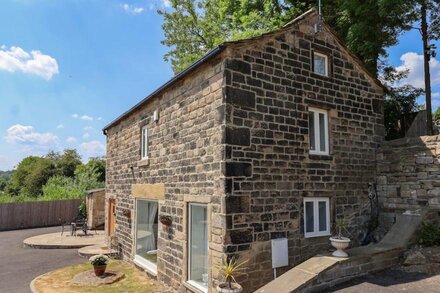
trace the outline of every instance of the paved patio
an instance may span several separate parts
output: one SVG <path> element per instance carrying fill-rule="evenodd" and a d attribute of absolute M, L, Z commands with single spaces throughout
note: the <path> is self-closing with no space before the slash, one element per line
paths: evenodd
<path fill-rule="evenodd" d="M 77 236 L 72 236 L 68 233 L 64 233 L 61 236 L 61 231 L 59 232 L 44 234 L 31 237 L 24 240 L 23 243 L 26 246 L 34 248 L 45 249 L 62 249 L 79 248 L 87 246 L 96 245 L 100 245 L 104 246 L 105 240 L 105 235 L 104 231 L 98 230 L 96 231 L 91 231 L 89 235 L 84 235 L 82 232 L 77 234 Z"/>
<path fill-rule="evenodd" d="M 52 227 L 48 228 L 43 228 L 20 230 L 0 232 L 0 293 L 31 293 L 29 285 L 32 280 L 36 277 L 47 272 L 66 266 L 76 264 L 83 263 L 87 260 L 78 256 L 77 249 L 64 249 L 60 250 L 54 249 L 41 250 L 23 247 L 23 240 L 32 236 L 56 232 L 61 229 L 58 227 Z"/>

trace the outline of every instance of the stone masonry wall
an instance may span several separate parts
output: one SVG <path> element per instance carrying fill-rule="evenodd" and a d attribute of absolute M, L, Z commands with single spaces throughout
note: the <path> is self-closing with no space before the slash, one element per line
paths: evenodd
<path fill-rule="evenodd" d="M 368 217 L 367 183 L 375 181 L 375 151 L 383 136 L 383 119 L 382 90 L 359 67 L 328 31 L 315 34 L 312 26 L 317 22 L 316 15 L 287 29 L 255 40 L 249 44 L 239 43 L 229 49 L 225 65 L 226 128 L 226 207 L 228 230 L 225 239 L 225 252 L 232 254 L 238 253 L 249 260 L 246 273 L 239 280 L 247 292 L 257 289 L 272 279 L 271 256 L 271 239 L 287 237 L 289 248 L 289 262 L 291 266 L 329 248 L 328 237 L 304 238 L 303 227 L 303 197 L 330 197 L 331 221 L 340 216 L 348 218 L 351 237 L 355 244 L 363 238 Z M 327 110 L 329 114 L 330 156 L 309 155 L 308 110 L 311 106 Z M 311 56 L 314 49 L 329 55 L 329 77 L 324 77 L 313 73 Z"/>
<path fill-rule="evenodd" d="M 378 197 L 382 208 L 381 212 L 385 226 L 390 226 L 394 221 L 395 216 L 407 210 L 415 210 L 423 208 L 440 208 L 440 136 L 423 136 L 414 138 L 405 138 L 392 141 L 386 142 L 378 149 L 377 156 L 377 187 Z"/>
<path fill-rule="evenodd" d="M 134 256 L 134 243 L 135 239 L 134 222 L 136 217 L 134 207 L 134 199 L 130 197 L 132 184 L 147 184 L 163 183 L 165 187 L 165 199 L 159 201 L 159 215 L 170 215 L 172 219 L 172 226 L 168 228 L 159 223 L 157 276 L 160 281 L 180 291 L 185 291 L 187 250 L 187 209 L 189 201 L 209 204 L 209 220 L 210 225 L 209 236 L 210 246 L 209 265 L 216 266 L 221 258 L 224 229 L 224 219 L 221 200 L 224 196 L 224 183 L 221 164 L 224 156 L 224 147 L 222 143 L 224 128 L 224 107 L 222 102 L 223 64 L 220 59 L 215 59 L 206 64 L 175 85 L 160 96 L 154 98 L 141 108 L 107 131 L 107 180 L 106 188 L 108 198 L 116 198 L 116 235 L 121 246 L 124 259 L 131 261 Z M 149 161 L 141 161 L 140 147 L 141 139 L 141 128 L 144 124 L 149 126 Z M 159 110 L 159 122 L 154 122 L 152 118 L 154 110 Z"/>

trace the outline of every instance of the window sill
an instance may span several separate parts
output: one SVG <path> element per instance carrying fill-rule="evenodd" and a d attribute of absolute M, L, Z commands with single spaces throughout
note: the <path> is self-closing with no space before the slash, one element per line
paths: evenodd
<path fill-rule="evenodd" d="M 208 288 L 203 287 L 196 283 L 196 282 L 190 280 L 188 281 L 183 283 L 184 287 L 185 287 L 193 292 L 200 293 L 206 293 L 208 292 Z"/>
<path fill-rule="evenodd" d="M 139 160 L 137 166 L 138 164 L 138 167 L 148 166 L 149 164 L 149 158 L 146 158 Z"/>
<path fill-rule="evenodd" d="M 326 233 L 326 234 L 310 235 L 304 235 L 304 238 L 307 239 L 319 238 L 326 237 L 330 237 L 331 235 L 331 233 Z"/>
<path fill-rule="evenodd" d="M 330 79 L 332 77 L 329 74 L 325 75 L 324 75 L 311 71 L 311 72 L 310 76 L 316 78 Z"/>
<path fill-rule="evenodd" d="M 134 264 L 135 264 L 146 272 L 154 277 L 157 277 L 157 268 L 156 266 L 152 264 L 137 258 L 137 256 L 135 256 L 135 258 L 133 260 Z"/>
<path fill-rule="evenodd" d="M 309 153 L 309 159 L 316 160 L 333 160 L 333 156 L 329 154 L 319 154 Z"/>

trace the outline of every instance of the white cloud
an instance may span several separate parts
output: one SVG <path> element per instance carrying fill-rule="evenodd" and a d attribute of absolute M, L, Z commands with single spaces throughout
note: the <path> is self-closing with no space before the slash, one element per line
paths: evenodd
<path fill-rule="evenodd" d="M 440 98 L 440 92 L 435 92 L 433 93 L 432 94 L 432 98 Z"/>
<path fill-rule="evenodd" d="M 172 6 L 172 4 L 170 0 L 162 0 L 162 6 L 166 8 L 168 8 Z"/>
<path fill-rule="evenodd" d="M 46 146 L 55 145 L 58 143 L 58 137 L 50 132 L 42 133 L 35 131 L 33 126 L 28 126 L 17 124 L 10 127 L 7 131 L 6 141 L 9 143 L 28 145 Z"/>
<path fill-rule="evenodd" d="M 82 120 L 90 121 L 94 120 L 94 118 L 90 116 L 86 115 L 83 115 L 79 118 Z"/>
<path fill-rule="evenodd" d="M 92 121 L 95 119 L 92 116 L 86 115 L 72 114 L 72 117 L 76 119 L 79 119 L 87 121 Z"/>
<path fill-rule="evenodd" d="M 82 129 L 87 132 L 93 130 L 93 127 L 89 126 L 87 126 Z"/>
<path fill-rule="evenodd" d="M 37 50 L 33 50 L 29 53 L 25 51 L 19 47 L 12 46 L 8 49 L 4 44 L 0 50 L 0 69 L 5 71 L 12 72 L 20 71 L 24 73 L 36 75 L 41 77 L 49 81 L 54 75 L 59 73 L 58 66 L 56 59 Z"/>
<path fill-rule="evenodd" d="M 105 155 L 105 145 L 100 142 L 96 140 L 88 142 L 85 142 L 80 145 L 80 149 L 83 153 L 85 158 L 87 158 L 101 156 Z"/>
<path fill-rule="evenodd" d="M 124 4 L 121 5 L 121 6 L 124 11 L 130 14 L 136 15 L 142 13 L 144 10 L 145 9 L 141 7 L 137 7 L 133 5 L 130 5 L 126 3 Z"/>
<path fill-rule="evenodd" d="M 402 65 L 396 68 L 398 71 L 409 70 L 408 77 L 402 80 L 402 83 L 406 83 L 420 88 L 424 88 L 424 72 L 423 55 L 419 55 L 414 52 L 407 52 L 401 56 Z M 431 83 L 432 87 L 436 86 L 440 86 L 440 61 L 434 58 L 431 58 L 430 63 Z"/>
<path fill-rule="evenodd" d="M 90 134 L 88 133 L 84 133 L 82 136 L 83 139 L 86 139 L 90 137 Z"/>
<path fill-rule="evenodd" d="M 71 144 L 75 144 L 77 141 L 77 139 L 75 137 L 69 136 L 66 140 L 67 143 Z"/>
<path fill-rule="evenodd" d="M 58 124 L 56 128 L 59 129 L 63 129 L 64 127 L 64 125 L 63 124 L 59 124 L 59 126 Z"/>

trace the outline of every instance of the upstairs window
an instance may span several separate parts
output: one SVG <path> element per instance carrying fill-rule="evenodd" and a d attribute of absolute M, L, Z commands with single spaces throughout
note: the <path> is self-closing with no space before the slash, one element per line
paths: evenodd
<path fill-rule="evenodd" d="M 323 198 L 304 198 L 304 234 L 306 238 L 310 237 L 314 237 L 330 235 L 330 227 L 329 204 L 329 198 Z"/>
<path fill-rule="evenodd" d="M 313 108 L 309 108 L 309 136 L 310 154 L 327 155 L 329 154 L 328 137 L 328 116 L 327 111 Z"/>
<path fill-rule="evenodd" d="M 328 76 L 328 59 L 327 55 L 316 52 L 314 52 L 313 59 L 313 69 L 314 73 L 325 76 Z"/>
<path fill-rule="evenodd" d="M 141 130 L 141 159 L 147 159 L 148 157 L 148 130 L 147 126 L 143 126 Z"/>

